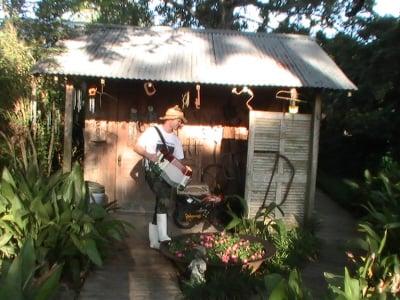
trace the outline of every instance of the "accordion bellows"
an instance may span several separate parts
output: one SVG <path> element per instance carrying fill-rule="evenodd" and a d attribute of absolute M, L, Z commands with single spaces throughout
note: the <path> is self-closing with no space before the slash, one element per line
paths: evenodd
<path fill-rule="evenodd" d="M 158 160 L 155 165 L 156 170 L 165 181 L 170 185 L 177 188 L 179 190 L 183 190 L 188 184 L 191 180 L 192 175 L 192 171 L 189 167 L 184 165 L 171 154 L 161 151 L 157 153 Z"/>

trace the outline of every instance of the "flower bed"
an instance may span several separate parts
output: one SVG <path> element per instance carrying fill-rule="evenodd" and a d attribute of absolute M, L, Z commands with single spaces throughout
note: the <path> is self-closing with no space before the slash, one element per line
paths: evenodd
<path fill-rule="evenodd" d="M 170 243 L 162 243 L 161 248 L 162 253 L 168 257 L 178 262 L 184 262 L 188 263 L 194 259 L 199 247 L 205 248 L 205 259 L 209 265 L 240 265 L 258 261 L 262 261 L 274 253 L 274 249 L 272 245 L 261 239 L 250 236 L 242 236 L 235 234 L 229 234 L 222 232 L 214 233 L 201 233 L 184 235 L 174 238 Z"/>

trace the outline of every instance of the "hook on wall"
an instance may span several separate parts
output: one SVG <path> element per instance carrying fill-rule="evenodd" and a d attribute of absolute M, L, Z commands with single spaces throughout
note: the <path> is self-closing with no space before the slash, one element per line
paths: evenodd
<path fill-rule="evenodd" d="M 235 86 L 232 90 L 233 95 L 234 94 L 239 95 L 243 93 L 245 93 L 249 95 L 250 96 L 248 100 L 247 98 L 246 105 L 249 110 L 253 110 L 253 108 L 250 104 L 250 101 L 253 99 L 254 95 L 253 91 L 249 88 L 246 86 L 244 86 L 239 92 Z"/>
<path fill-rule="evenodd" d="M 99 99 L 100 109 L 101 107 L 102 95 L 105 95 L 114 100 L 118 101 L 118 98 L 115 97 L 104 91 L 105 83 L 105 79 L 101 77 L 100 82 L 101 86 L 101 90 L 99 92 L 97 86 L 98 85 L 94 84 L 90 85 L 88 90 L 89 100 L 89 112 L 94 113 L 95 113 L 95 105 L 96 100 L 95 98 L 98 93 L 99 95 Z M 86 82 L 85 85 L 86 87 Z"/>
<path fill-rule="evenodd" d="M 190 99 L 190 92 L 188 91 L 182 95 L 182 105 L 181 107 L 182 109 L 187 108 L 189 107 Z"/>
<path fill-rule="evenodd" d="M 145 92 L 148 96 L 152 96 L 156 93 L 156 89 L 153 83 L 151 82 L 145 82 L 144 84 L 144 88 Z"/>
<path fill-rule="evenodd" d="M 90 86 L 88 90 L 89 98 L 89 112 L 94 113 L 95 111 L 95 97 L 97 93 L 97 86 L 93 85 L 91 86 Z"/>
<path fill-rule="evenodd" d="M 195 107 L 196 109 L 200 109 L 201 100 L 200 97 L 200 84 L 196 84 L 197 97 L 195 99 Z"/>

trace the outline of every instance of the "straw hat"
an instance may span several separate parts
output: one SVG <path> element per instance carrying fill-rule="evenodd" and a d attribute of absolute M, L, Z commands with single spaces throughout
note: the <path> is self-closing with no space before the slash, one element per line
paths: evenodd
<path fill-rule="evenodd" d="M 169 120 L 180 119 L 185 123 L 187 123 L 187 119 L 184 117 L 184 113 L 183 112 L 178 105 L 175 106 L 171 108 L 168 108 L 165 114 L 165 116 L 161 117 L 160 116 L 160 120 Z"/>

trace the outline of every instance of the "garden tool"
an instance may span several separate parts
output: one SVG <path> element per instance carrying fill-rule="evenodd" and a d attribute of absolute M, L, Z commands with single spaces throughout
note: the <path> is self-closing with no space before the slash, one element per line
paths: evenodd
<path fill-rule="evenodd" d="M 157 249 L 159 249 L 160 245 L 158 235 L 158 226 L 152 223 L 149 223 L 149 234 L 150 248 Z"/>
<path fill-rule="evenodd" d="M 166 241 L 170 241 L 171 239 L 167 234 L 167 214 L 163 213 L 165 214 L 157 214 L 157 222 L 158 234 L 158 238 L 160 242 Z"/>

